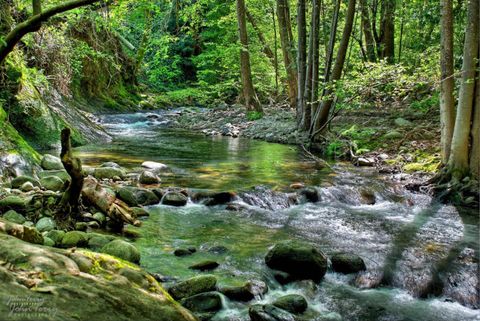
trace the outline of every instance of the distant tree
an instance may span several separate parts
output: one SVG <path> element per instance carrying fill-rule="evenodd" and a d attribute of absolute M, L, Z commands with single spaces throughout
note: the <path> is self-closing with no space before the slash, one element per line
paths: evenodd
<path fill-rule="evenodd" d="M 245 5 L 244 0 L 236 0 L 237 7 L 237 14 L 238 26 L 240 42 L 241 46 L 240 53 L 242 88 L 244 103 L 246 107 L 247 111 L 253 111 L 262 112 L 262 108 L 259 101 L 254 89 L 251 74 L 250 58 L 248 42 L 248 38 L 246 22 L 246 9 Z"/>

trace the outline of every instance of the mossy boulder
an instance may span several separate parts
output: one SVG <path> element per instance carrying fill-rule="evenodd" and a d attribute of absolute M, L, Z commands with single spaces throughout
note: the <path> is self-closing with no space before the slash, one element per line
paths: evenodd
<path fill-rule="evenodd" d="M 53 176 L 60 178 L 63 182 L 70 181 L 71 179 L 68 173 L 64 169 L 62 170 L 51 170 L 39 172 L 38 175 L 40 179 Z"/>
<path fill-rule="evenodd" d="M 44 217 L 39 220 L 38 221 L 35 226 L 39 232 L 47 232 L 51 230 L 55 229 L 56 225 L 54 221 L 50 218 L 48 217 Z"/>
<path fill-rule="evenodd" d="M 142 184 L 156 184 L 160 183 L 160 178 L 154 173 L 150 171 L 144 171 L 140 174 L 139 179 L 139 183 Z"/>
<path fill-rule="evenodd" d="M 162 200 L 162 204 L 167 205 L 180 207 L 178 206 L 185 206 L 188 200 L 187 196 L 179 192 L 168 192 L 163 196 Z"/>
<path fill-rule="evenodd" d="M 178 283 L 169 288 L 168 291 L 175 300 L 179 300 L 185 298 L 190 297 L 197 294 L 206 292 L 215 291 L 216 287 L 217 280 L 215 276 L 211 275 L 204 275 L 200 276 L 194 277 Z"/>
<path fill-rule="evenodd" d="M 256 296 L 260 296 L 268 292 L 268 287 L 265 282 L 256 280 L 254 281 L 250 281 L 240 286 L 230 286 L 222 287 L 219 291 L 227 297 L 232 300 L 245 302 L 253 300 Z"/>
<path fill-rule="evenodd" d="M 220 310 L 222 307 L 222 300 L 221 295 L 217 292 L 207 292 L 205 293 L 200 293 L 184 299 L 180 301 L 182 305 L 191 311 L 196 312 L 211 312 Z"/>
<path fill-rule="evenodd" d="M 112 240 L 111 238 L 103 235 L 97 234 L 99 235 L 95 235 L 89 238 L 88 243 L 88 247 L 95 250 L 98 250 L 105 246 L 107 244 L 111 242 Z"/>
<path fill-rule="evenodd" d="M 62 240 L 66 233 L 65 231 L 61 230 L 57 230 L 53 229 L 55 230 L 51 230 L 45 233 L 44 236 L 49 238 L 54 241 L 55 245 L 57 246 L 61 245 Z"/>
<path fill-rule="evenodd" d="M 270 304 L 263 305 L 259 304 L 256 304 L 249 307 L 249 314 L 251 321 L 295 321 L 295 317 L 287 311 L 286 311 L 275 306 Z"/>
<path fill-rule="evenodd" d="M 311 245 L 292 241 L 286 241 L 277 244 L 269 251 L 265 258 L 265 262 L 270 268 L 288 273 L 292 280 L 297 280 L 310 279 L 318 283 L 324 276 L 327 270 L 328 263 L 325 255 L 317 249 Z"/>
<path fill-rule="evenodd" d="M 58 177 L 56 176 L 46 176 L 41 179 L 40 182 L 42 186 L 43 187 L 48 190 L 55 191 L 62 191 L 64 188 L 64 181 Z"/>
<path fill-rule="evenodd" d="M 61 242 L 61 246 L 65 248 L 76 247 L 83 247 L 87 246 L 88 242 L 87 236 L 85 232 L 77 231 L 69 231 L 63 237 Z"/>
<path fill-rule="evenodd" d="M 30 176 L 23 175 L 15 178 L 11 181 L 11 184 L 12 188 L 17 189 L 19 189 L 24 183 L 29 182 L 33 184 L 35 186 L 40 187 L 40 183 L 39 180 Z"/>
<path fill-rule="evenodd" d="M 308 306 L 308 304 L 306 300 L 302 295 L 296 294 L 291 294 L 280 297 L 273 302 L 273 305 L 277 307 L 287 311 L 294 314 L 299 314 L 305 312 Z"/>
<path fill-rule="evenodd" d="M 337 253 L 332 256 L 331 259 L 332 264 L 332 268 L 335 272 L 344 273 L 342 274 L 356 273 L 361 271 L 366 270 L 366 267 L 363 259 L 359 256 L 355 254 L 349 253 Z"/>
<path fill-rule="evenodd" d="M 157 204 L 160 202 L 159 198 L 155 194 L 155 193 L 148 189 L 143 188 L 129 187 L 123 187 L 117 191 L 117 196 L 130 206 L 135 207 L 142 205 L 150 205 Z"/>
<path fill-rule="evenodd" d="M 123 169 L 115 167 L 99 167 L 101 168 L 96 168 L 93 173 L 93 176 L 98 179 L 112 179 L 116 177 L 124 178 L 126 175 L 125 171 Z"/>
<path fill-rule="evenodd" d="M 47 237 L 44 236 L 44 240 L 43 245 L 47 246 L 51 246 L 51 247 L 55 246 L 55 242 L 51 239 Z"/>
<path fill-rule="evenodd" d="M 202 271 L 207 271 L 216 269 L 219 265 L 216 261 L 210 260 L 206 260 L 189 266 L 189 269 L 197 270 Z"/>
<path fill-rule="evenodd" d="M 9 221 L 14 223 L 21 224 L 25 223 L 26 220 L 24 216 L 20 214 L 13 210 L 8 210 L 3 216 L 3 218 Z"/>
<path fill-rule="evenodd" d="M 100 251 L 122 259 L 128 261 L 139 264 L 140 260 L 140 253 L 136 247 L 130 243 L 122 240 L 113 240 L 102 247 Z"/>
<path fill-rule="evenodd" d="M 63 165 L 61 161 L 58 157 L 52 155 L 46 154 L 42 157 L 40 165 L 45 170 L 60 170 L 64 169 Z"/>
<path fill-rule="evenodd" d="M 1 199 L 0 200 L 0 212 L 6 212 L 9 210 L 14 210 L 20 212 L 25 212 L 31 199 L 32 198 L 24 198 L 19 196 L 11 195 Z"/>

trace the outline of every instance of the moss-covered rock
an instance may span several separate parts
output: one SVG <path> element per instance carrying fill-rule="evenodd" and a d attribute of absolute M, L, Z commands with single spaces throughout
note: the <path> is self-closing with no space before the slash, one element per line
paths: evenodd
<path fill-rule="evenodd" d="M 20 212 L 25 212 L 31 199 L 13 195 L 11 195 L 1 199 L 0 200 L 0 212 L 5 212 L 9 210 L 14 210 Z"/>
<path fill-rule="evenodd" d="M 36 223 L 36 227 L 39 232 L 47 232 L 51 230 L 55 229 L 56 225 L 54 221 L 51 218 L 47 217 L 43 217 Z"/>
<path fill-rule="evenodd" d="M 192 296 L 201 293 L 213 291 L 216 289 L 216 285 L 217 281 L 216 277 L 212 275 L 204 275 L 200 276 L 194 277 L 178 283 L 169 288 L 168 291 L 172 296 L 173 298 L 177 300 Z"/>
<path fill-rule="evenodd" d="M 82 247 L 87 246 L 88 242 L 88 240 L 85 232 L 77 231 L 70 231 L 66 233 L 62 239 L 61 246 L 65 248 L 76 247 Z"/>
<path fill-rule="evenodd" d="M 140 263 L 140 253 L 137 248 L 133 245 L 129 243 L 122 240 L 115 240 L 108 243 L 102 247 L 100 251 L 122 259 L 128 261 L 135 263 Z"/>
<path fill-rule="evenodd" d="M 273 302 L 273 305 L 277 307 L 287 311 L 291 313 L 297 314 L 302 313 L 307 310 L 308 304 L 306 300 L 302 295 L 296 294 L 290 294 L 281 297 L 277 299 Z"/>
<path fill-rule="evenodd" d="M 40 186 L 40 182 L 37 179 L 30 176 L 24 175 L 22 175 L 15 178 L 11 181 L 11 184 L 12 188 L 17 189 L 19 189 L 24 183 L 29 182 L 38 187 Z"/>
<path fill-rule="evenodd" d="M 58 157 L 52 155 L 46 154 L 42 157 L 40 164 L 41 166 L 44 170 L 60 170 L 64 169 L 63 165 L 61 161 Z"/>
<path fill-rule="evenodd" d="M 222 300 L 221 295 L 217 292 L 207 292 L 205 293 L 200 293 L 184 299 L 180 302 L 182 305 L 191 311 L 196 312 L 208 312 L 217 311 L 222 308 Z"/>
<path fill-rule="evenodd" d="M 8 210 L 3 216 L 3 218 L 11 222 L 18 223 L 16 224 L 21 224 L 25 223 L 26 220 L 24 216 L 20 214 L 13 210 Z"/>
<path fill-rule="evenodd" d="M 130 206 L 137 207 L 140 205 L 150 205 L 157 204 L 160 202 L 159 198 L 155 194 L 155 193 L 148 189 L 143 188 L 129 187 L 123 187 L 117 191 L 117 196 Z"/>
<path fill-rule="evenodd" d="M 64 188 L 64 181 L 58 177 L 56 176 L 47 176 L 42 178 L 40 182 L 42 186 L 43 187 L 48 190 L 57 191 L 62 191 Z"/>
<path fill-rule="evenodd" d="M 94 177 L 98 179 L 112 179 L 116 177 L 124 178 L 126 175 L 125 171 L 123 169 L 114 167 L 99 167 L 94 170 Z"/>
<path fill-rule="evenodd" d="M 356 273 L 365 270 L 366 268 L 364 261 L 361 257 L 355 254 L 349 253 L 336 253 L 331 258 L 332 265 L 332 269 L 336 272 L 347 274 L 352 273 Z"/>
<path fill-rule="evenodd" d="M 45 237 L 47 237 L 53 240 L 57 246 L 61 245 L 62 240 L 66 233 L 62 230 L 51 230 L 45 233 Z"/>

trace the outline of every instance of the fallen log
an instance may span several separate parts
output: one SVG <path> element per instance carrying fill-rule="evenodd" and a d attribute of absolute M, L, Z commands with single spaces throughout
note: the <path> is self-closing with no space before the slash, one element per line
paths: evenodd
<path fill-rule="evenodd" d="M 124 202 L 116 197 L 114 192 L 101 186 L 94 177 L 88 177 L 84 179 L 82 194 L 83 201 L 92 205 L 104 213 L 114 221 L 115 225 L 121 229 L 124 223 L 130 224 L 136 226 L 140 226 L 141 222 L 136 217 L 132 209 Z"/>

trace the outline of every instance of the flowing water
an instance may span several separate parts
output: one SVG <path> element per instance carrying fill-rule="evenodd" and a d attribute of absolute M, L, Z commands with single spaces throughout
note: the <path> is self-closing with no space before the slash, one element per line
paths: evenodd
<path fill-rule="evenodd" d="M 223 206 L 209 207 L 191 202 L 181 208 L 159 205 L 149 207 L 150 217 L 145 220 L 136 244 L 142 255 L 141 265 L 153 272 L 182 279 L 196 275 L 188 266 L 210 258 L 221 265 L 213 272 L 221 285 L 241 284 L 249 280 L 265 280 L 271 290 L 258 302 L 267 303 L 286 293 L 300 293 L 306 297 L 313 312 L 311 320 L 446 320 L 480 320 L 478 292 L 478 264 L 479 230 L 477 214 L 435 203 L 427 196 L 408 192 L 399 184 L 368 169 L 355 168 L 345 164 L 332 164 L 333 170 L 319 169 L 295 147 L 237 138 L 210 137 L 168 128 L 173 117 L 159 113 L 158 117 L 138 114 L 102 116 L 101 120 L 115 139 L 111 144 L 78 148 L 77 152 L 87 165 L 97 165 L 106 161 L 114 161 L 125 167 L 135 169 L 145 160 L 163 162 L 171 168 L 170 172 L 162 176 L 163 185 L 222 191 L 229 190 L 238 192 L 236 202 L 243 210 L 230 212 Z M 313 243 L 328 255 L 337 252 L 353 252 L 364 258 L 368 271 L 355 275 L 344 275 L 328 272 L 320 285 L 303 282 L 280 286 L 262 260 L 269 248 L 277 241 L 295 239 Z M 317 188 L 321 201 L 288 206 L 286 188 L 293 182 L 302 182 Z M 213 320 L 248 320 L 248 305 L 224 300 L 224 308 Z M 174 257 L 173 249 L 191 246 L 199 250 L 189 257 Z M 366 191 L 375 196 L 375 205 L 365 205 L 363 199 Z"/>

